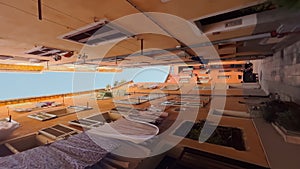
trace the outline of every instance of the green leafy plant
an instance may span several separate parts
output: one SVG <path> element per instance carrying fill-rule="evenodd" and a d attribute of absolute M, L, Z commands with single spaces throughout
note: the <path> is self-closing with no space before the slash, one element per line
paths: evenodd
<path fill-rule="evenodd" d="M 268 122 L 275 122 L 277 123 L 288 130 L 296 131 L 300 131 L 300 110 L 299 105 L 296 104 L 291 102 L 271 101 L 272 102 L 268 102 L 263 110 L 263 118 Z"/>
<path fill-rule="evenodd" d="M 112 92 L 105 92 L 104 97 L 113 97 Z"/>
<path fill-rule="evenodd" d="M 284 112 L 288 110 L 288 106 L 283 102 L 276 100 L 268 102 L 267 102 L 265 107 L 263 109 L 263 117 L 265 120 L 266 121 L 270 123 L 275 121 L 278 117 L 278 113 Z"/>
<path fill-rule="evenodd" d="M 197 129 L 191 129 L 191 130 L 188 135 L 188 138 L 195 140 L 198 140 L 201 132 L 201 130 Z"/>
<path fill-rule="evenodd" d="M 124 80 L 119 81 L 115 81 L 113 85 L 115 87 L 123 84 L 127 82 L 127 81 L 123 79 Z"/>
<path fill-rule="evenodd" d="M 243 135 L 241 130 L 237 128 L 226 127 L 222 126 L 217 126 L 217 127 L 214 132 L 210 135 L 206 141 L 208 143 L 219 145 L 223 146 L 232 147 L 238 150 L 245 151 L 245 145 L 242 136 Z M 187 138 L 195 140 L 198 140 L 204 125 L 205 121 L 200 121 L 198 122 L 193 124 L 193 126 L 186 137 Z M 204 133 L 201 134 L 205 134 L 205 131 Z M 233 134 L 234 132 L 234 136 Z"/>
<path fill-rule="evenodd" d="M 262 114 L 265 121 L 270 123 L 274 122 L 277 117 L 276 113 L 274 112 L 272 108 L 266 107 L 265 109 L 264 107 L 263 113 L 264 114 Z"/>
<path fill-rule="evenodd" d="M 118 86 L 119 82 L 120 81 L 115 81 L 113 85 L 114 87 Z"/>
<path fill-rule="evenodd" d="M 109 90 L 111 87 L 111 85 L 109 84 L 106 85 L 106 90 Z"/>
<path fill-rule="evenodd" d="M 273 2 L 279 6 L 279 7 L 283 7 L 291 9 L 299 9 L 300 7 L 300 0 L 270 0 Z"/>
<path fill-rule="evenodd" d="M 300 131 L 300 116 L 299 109 L 290 108 L 290 109 L 284 112 L 278 113 L 277 114 L 277 119 L 275 120 L 278 124 L 282 126 L 288 130 L 296 131 Z"/>

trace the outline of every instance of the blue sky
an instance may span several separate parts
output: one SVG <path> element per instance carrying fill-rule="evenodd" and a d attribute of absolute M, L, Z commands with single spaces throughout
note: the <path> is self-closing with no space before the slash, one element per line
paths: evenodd
<path fill-rule="evenodd" d="M 116 81 L 125 80 L 133 80 L 136 82 L 164 82 L 167 76 L 170 67 L 163 66 L 158 67 L 140 68 L 135 68 L 125 69 L 120 73 L 84 73 L 74 72 L 54 72 L 32 73 L 15 73 L 1 72 L 0 75 L 1 82 L 0 85 L 0 100 L 4 100 L 18 98 L 56 94 L 75 92 L 80 91 L 84 91 L 96 89 L 103 88 L 108 84 L 112 84 Z"/>

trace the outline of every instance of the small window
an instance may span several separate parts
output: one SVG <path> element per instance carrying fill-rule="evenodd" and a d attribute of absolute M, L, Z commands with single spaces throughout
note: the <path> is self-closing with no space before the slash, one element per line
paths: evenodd
<path fill-rule="evenodd" d="M 218 79 L 230 79 L 232 77 L 229 75 L 220 75 L 219 74 Z"/>
<path fill-rule="evenodd" d="M 242 19 L 238 19 L 236 20 L 235 20 L 228 22 L 225 23 L 225 27 L 228 28 L 226 27 L 231 27 L 235 26 L 242 25 Z"/>
<path fill-rule="evenodd" d="M 219 70 L 220 74 L 222 72 L 232 72 L 232 70 L 224 69 L 226 70 Z"/>

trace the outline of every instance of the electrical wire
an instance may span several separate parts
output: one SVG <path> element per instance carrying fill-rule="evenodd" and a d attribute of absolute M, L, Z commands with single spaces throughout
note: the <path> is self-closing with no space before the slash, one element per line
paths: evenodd
<path fill-rule="evenodd" d="M 88 25 L 89 23 L 81 19 L 75 17 L 69 14 L 59 10 L 47 5 L 44 3 L 42 3 L 43 5 L 44 6 L 57 12 L 64 15 L 68 16 L 73 19 L 77 20 Z M 126 49 L 130 51 L 135 52 L 134 50 L 127 48 L 121 45 L 116 45 L 124 49 Z M 130 43 L 136 46 L 138 46 L 132 42 L 128 42 Z M 37 2 L 36 0 L 32 0 L 32 1 Z"/>
<path fill-rule="evenodd" d="M 59 13 L 60 14 L 67 16 L 71 18 L 79 21 L 85 24 L 91 24 L 81 19 L 74 17 L 71 15 L 67 13 L 61 11 L 45 4 L 46 3 L 42 3 L 43 6 L 48 8 Z M 25 13 L 34 17 L 38 17 L 39 16 L 35 13 L 32 13 L 23 9 L 17 7 L 3 2 L 0 2 L 3 6 L 9 7 L 21 12 Z M 72 31 L 75 31 L 79 29 L 75 28 L 74 28 L 70 26 L 63 24 L 60 23 L 53 20 L 49 19 L 45 17 L 43 17 L 43 21 L 44 20 L 57 25 L 68 29 Z M 119 44 L 115 45 L 117 46 L 130 51 L 133 52 L 137 52 L 132 49 Z M 138 46 L 138 45 L 130 41 L 126 41 L 128 42 L 134 45 L 134 46 Z M 37 3 L 37 1 L 36 0 L 32 0 L 32 1 Z"/>
<path fill-rule="evenodd" d="M 59 13 L 63 15 L 69 16 L 71 18 L 79 21 L 86 24 L 91 24 L 81 19 L 75 17 L 69 14 L 59 10 L 47 5 L 44 3 L 42 3 L 42 5 Z M 135 52 L 134 50 L 127 48 L 121 45 L 117 45 L 119 44 L 116 45 L 122 48 L 126 49 L 130 51 Z M 128 42 L 130 43 L 136 46 L 138 46 L 132 42 Z M 32 1 L 37 2 L 36 0 L 32 0 Z"/>
<path fill-rule="evenodd" d="M 77 20 L 86 24 L 91 24 L 78 18 L 74 17 L 73 16 L 69 14 L 59 10 L 47 5 L 44 3 L 42 3 L 42 5 L 59 13 L 63 15 L 65 15 L 71 17 L 73 19 Z M 122 47 L 120 48 L 126 49 L 132 52 L 137 52 L 129 48 L 127 48 L 121 45 L 117 44 L 117 46 Z M 132 42 L 128 41 L 130 43 L 136 46 L 138 46 L 138 45 Z M 32 1 L 37 2 L 36 0 L 32 0 Z"/>
<path fill-rule="evenodd" d="M 3 2 L 0 2 L 0 4 L 4 5 L 4 6 L 12 8 L 22 12 L 30 15 L 36 17 L 38 17 L 38 15 L 27 11 L 17 7 L 11 5 Z M 69 29 L 78 30 L 75 28 L 73 28 L 67 25 L 62 24 L 52 20 L 46 18 L 42 18 L 47 21 L 63 27 Z"/>
<path fill-rule="evenodd" d="M 55 11 L 63 15 L 69 16 L 71 18 L 75 20 L 77 20 L 81 22 L 87 24 L 91 24 L 81 19 L 75 17 L 69 14 L 59 10 L 47 5 L 44 3 L 42 3 L 43 6 Z M 32 1 L 37 2 L 36 0 L 32 0 Z"/>

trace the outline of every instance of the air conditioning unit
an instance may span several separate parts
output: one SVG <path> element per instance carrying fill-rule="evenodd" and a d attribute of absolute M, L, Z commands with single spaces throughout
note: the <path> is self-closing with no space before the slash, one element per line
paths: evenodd
<path fill-rule="evenodd" d="M 95 46 L 101 44 L 114 42 L 122 40 L 132 36 L 134 35 L 113 23 L 110 23 L 107 19 L 103 19 L 103 20 L 93 23 L 73 31 L 63 35 L 58 38 L 69 41 L 86 45 Z"/>
<path fill-rule="evenodd" d="M 59 49 L 50 47 L 42 46 L 38 46 L 34 48 L 25 52 L 27 54 L 39 56 L 46 57 L 48 57 L 56 55 L 63 55 L 71 51 Z"/>

